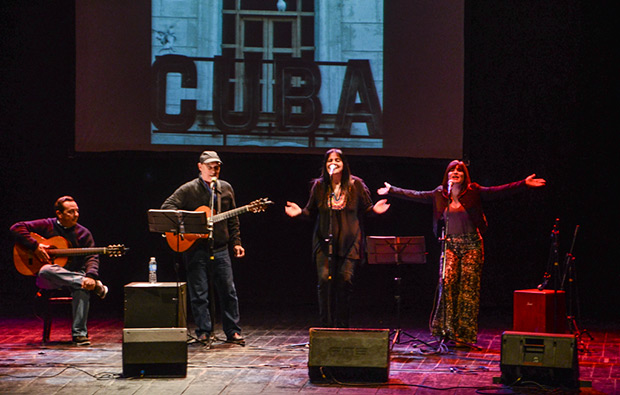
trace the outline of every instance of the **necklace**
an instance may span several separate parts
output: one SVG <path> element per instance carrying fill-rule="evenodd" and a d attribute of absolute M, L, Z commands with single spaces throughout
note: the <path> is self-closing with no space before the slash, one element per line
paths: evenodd
<path fill-rule="evenodd" d="M 339 201 L 341 197 L 341 185 L 339 182 L 333 189 L 333 194 L 335 198 L 336 201 Z"/>
<path fill-rule="evenodd" d="M 333 189 L 333 193 L 328 196 L 330 197 L 328 197 L 331 208 L 335 210 L 342 210 L 346 205 L 346 194 L 342 193 L 340 186 L 340 184 L 337 184 Z"/>

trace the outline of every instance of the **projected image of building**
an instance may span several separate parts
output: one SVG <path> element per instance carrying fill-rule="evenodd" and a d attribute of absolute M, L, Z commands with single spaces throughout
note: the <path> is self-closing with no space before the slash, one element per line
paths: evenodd
<path fill-rule="evenodd" d="M 293 147 L 320 147 L 383 148 L 382 110 L 383 80 L 383 2 L 374 0 L 342 1 L 338 0 L 152 0 L 152 69 L 153 97 L 151 105 L 151 143 L 171 145 Z"/>

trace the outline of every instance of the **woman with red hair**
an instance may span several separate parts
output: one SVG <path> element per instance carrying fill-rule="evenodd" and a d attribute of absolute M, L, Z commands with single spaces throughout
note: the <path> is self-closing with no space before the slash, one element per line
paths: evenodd
<path fill-rule="evenodd" d="M 523 180 L 498 186 L 484 187 L 471 181 L 468 169 L 463 161 L 454 160 L 447 166 L 441 185 L 430 191 L 420 191 L 404 189 L 392 186 L 388 182 L 376 192 L 380 195 L 387 195 L 433 205 L 433 222 L 435 234 L 439 235 L 439 223 L 443 222 L 441 233 L 443 242 L 438 299 L 431 321 L 431 333 L 443 340 L 450 340 L 463 344 L 474 344 L 477 340 L 481 274 L 484 260 L 484 254 L 482 234 L 487 230 L 487 221 L 482 208 L 482 201 L 500 198 L 527 188 L 535 188 L 544 186 L 546 182 L 532 174 Z"/>

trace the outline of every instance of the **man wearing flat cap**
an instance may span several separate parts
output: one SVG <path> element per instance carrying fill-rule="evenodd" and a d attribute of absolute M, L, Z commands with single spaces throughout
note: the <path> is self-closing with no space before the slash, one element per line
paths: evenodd
<path fill-rule="evenodd" d="M 238 300 L 233 278 L 232 264 L 230 256 L 231 250 L 238 259 L 246 254 L 241 244 L 239 220 L 237 216 L 213 223 L 213 239 L 204 238 L 196 240 L 184 255 L 186 266 L 190 303 L 196 327 L 196 334 L 200 342 L 208 346 L 215 340 L 213 323 L 209 307 L 209 280 L 210 280 L 219 299 L 222 313 L 222 328 L 226 336 L 227 342 L 244 345 L 245 341 L 241 334 Z M 203 151 L 198 160 L 199 176 L 176 189 L 162 204 L 161 209 L 186 210 L 192 211 L 205 206 L 216 213 L 222 213 L 236 208 L 234 190 L 228 182 L 218 179 L 222 163 L 217 153 L 213 151 Z"/>

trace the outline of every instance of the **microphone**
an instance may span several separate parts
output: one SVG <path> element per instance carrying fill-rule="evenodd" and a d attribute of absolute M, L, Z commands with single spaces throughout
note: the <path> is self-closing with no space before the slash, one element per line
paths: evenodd
<path fill-rule="evenodd" d="M 549 273 L 545 272 L 543 278 L 543 282 L 537 286 L 537 288 L 540 292 L 541 291 L 546 288 L 551 277 Z"/>
<path fill-rule="evenodd" d="M 212 190 L 215 190 L 217 183 L 217 177 L 213 177 L 211 181 L 210 186 Z"/>
<path fill-rule="evenodd" d="M 332 176 L 335 169 L 336 169 L 337 165 L 333 164 L 331 164 L 330 166 L 329 164 L 328 171 L 329 175 Z"/>
<path fill-rule="evenodd" d="M 537 288 L 540 292 L 541 291 L 546 288 L 549 279 L 547 278 L 545 278 L 543 282 L 537 286 Z"/>
<path fill-rule="evenodd" d="M 450 180 L 448 182 L 448 194 L 450 195 L 452 190 L 453 182 L 454 181 Z"/>

